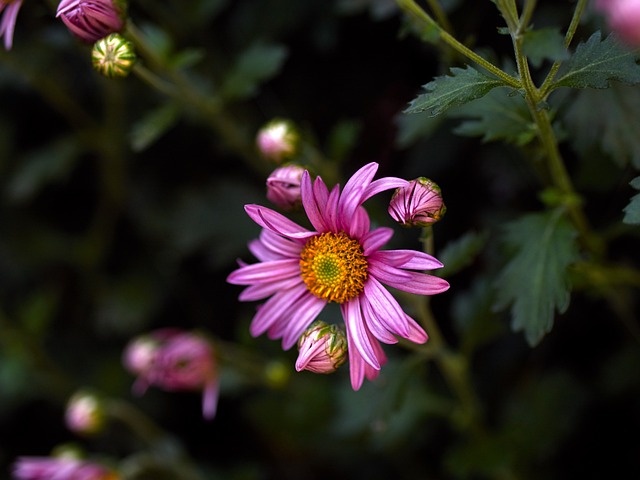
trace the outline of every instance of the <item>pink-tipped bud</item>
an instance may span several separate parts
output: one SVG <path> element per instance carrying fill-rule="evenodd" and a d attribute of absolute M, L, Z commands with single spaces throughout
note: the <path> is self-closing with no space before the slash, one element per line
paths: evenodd
<path fill-rule="evenodd" d="M 315 373 L 326 374 L 332 373 L 347 360 L 347 341 L 345 333 L 338 325 L 332 324 L 327 324 L 322 321 L 314 321 L 302 335 L 298 342 L 299 355 L 295 365 L 296 371 L 308 370 Z"/>
<path fill-rule="evenodd" d="M 267 189 L 267 199 L 284 210 L 288 211 L 293 210 L 301 206 L 301 181 L 302 175 L 305 169 L 297 165 L 288 165 L 275 169 L 266 181 Z"/>
<path fill-rule="evenodd" d="M 88 392 L 80 391 L 73 395 L 68 401 L 65 416 L 65 421 L 68 428 L 73 432 L 85 435 L 91 435 L 100 432 L 103 428 L 106 421 L 106 417 L 103 402 L 100 398 L 93 394 Z"/>
<path fill-rule="evenodd" d="M 409 182 L 409 185 L 396 189 L 391 199 L 388 211 L 392 218 L 399 223 L 405 226 L 426 226 L 434 223 L 441 219 L 446 211 L 446 207 L 443 201 L 441 191 L 438 185 L 425 177 L 421 177 Z"/>
<path fill-rule="evenodd" d="M 280 119 L 274 119 L 263 126 L 258 132 L 256 138 L 256 142 L 258 149 L 263 157 L 276 163 L 280 163 L 295 156 L 298 150 L 300 140 L 298 131 L 291 121 Z"/>
<path fill-rule="evenodd" d="M 123 13 L 113 0 L 62 0 L 58 5 L 56 17 L 60 17 L 70 31 L 81 40 L 87 43 L 93 43 L 110 34 L 118 32 L 124 27 L 124 22 L 122 18 Z"/>

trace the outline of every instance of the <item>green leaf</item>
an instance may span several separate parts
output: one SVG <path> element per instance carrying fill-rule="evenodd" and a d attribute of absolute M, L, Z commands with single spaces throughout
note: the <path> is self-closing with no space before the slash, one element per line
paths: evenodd
<path fill-rule="evenodd" d="M 555 310 L 562 314 L 569 307 L 570 295 L 567 267 L 577 258 L 576 232 L 561 214 L 561 209 L 541 214 L 529 214 L 507 225 L 505 239 L 506 245 L 515 250 L 515 254 L 502 271 L 497 282 L 498 295 L 496 307 L 500 309 L 510 305 L 512 317 L 512 330 L 523 331 L 528 342 L 532 346 L 536 345 L 552 328 Z"/>
<path fill-rule="evenodd" d="M 226 78 L 222 87 L 222 95 L 228 99 L 236 99 L 247 98 L 257 93 L 259 85 L 276 75 L 280 70 L 288 54 L 286 47 L 281 45 L 269 44 L 259 42 L 252 45 L 248 48 L 240 55 L 230 73 Z"/>
<path fill-rule="evenodd" d="M 130 136 L 130 140 L 132 148 L 135 152 L 140 152 L 152 145 L 173 126 L 177 123 L 180 115 L 180 109 L 174 104 L 168 103 L 147 113 L 146 115 L 133 125 Z"/>
<path fill-rule="evenodd" d="M 494 88 L 504 85 L 501 81 L 483 74 L 468 65 L 465 69 L 453 67 L 450 71 L 452 75 L 438 77 L 422 87 L 428 92 L 420 95 L 411 102 L 405 113 L 413 113 L 428 112 L 433 116 L 438 115 L 453 107 L 462 105 L 485 95 Z"/>
<path fill-rule="evenodd" d="M 640 83 L 640 66 L 636 64 L 638 53 L 620 44 L 613 34 L 601 41 L 601 34 L 598 30 L 586 42 L 579 45 L 571 58 L 562 67 L 552 88 L 564 87 L 575 88 L 607 88 L 612 80 L 632 85 Z"/>
<path fill-rule="evenodd" d="M 77 161 L 79 151 L 76 143 L 70 138 L 63 138 L 33 152 L 29 153 L 19 162 L 19 166 L 10 179 L 6 189 L 6 194 L 11 200 L 20 202 L 29 200 L 34 196 L 46 185 L 53 183 L 64 181 L 71 172 Z"/>
<path fill-rule="evenodd" d="M 544 60 L 558 61 L 562 61 L 569 58 L 569 54 L 564 44 L 564 37 L 557 28 L 544 28 L 537 30 L 532 30 L 525 33 L 523 37 L 523 50 L 531 63 L 536 68 L 540 66 Z"/>
<path fill-rule="evenodd" d="M 444 267 L 439 271 L 439 275 L 445 277 L 456 273 L 472 263 L 475 258 L 485 245 L 488 237 L 486 233 L 468 232 L 461 237 L 447 244 L 438 256 Z"/>
<path fill-rule="evenodd" d="M 622 210 L 626 213 L 623 219 L 623 223 L 635 225 L 640 225 L 640 193 L 632 197 L 629 204 Z M 640 176 L 633 179 L 630 184 L 635 190 L 640 190 Z"/>
<path fill-rule="evenodd" d="M 640 132 L 640 118 L 637 114 L 640 109 L 640 89 L 633 87 L 617 84 L 605 90 L 586 90 L 578 92 L 572 100 L 564 116 L 564 122 L 573 146 L 581 156 L 586 157 L 597 150 L 606 154 L 620 167 L 624 167 L 631 163 L 636 169 L 640 169 L 640 142 L 638 142 L 638 132 Z"/>
<path fill-rule="evenodd" d="M 465 121 L 453 131 L 460 135 L 482 137 L 483 142 L 502 141 L 519 146 L 524 146 L 536 137 L 536 130 L 524 99 L 519 95 L 508 94 L 504 89 L 497 89 L 480 98 L 453 110 L 449 114 L 455 117 L 469 117 L 477 119 Z"/>

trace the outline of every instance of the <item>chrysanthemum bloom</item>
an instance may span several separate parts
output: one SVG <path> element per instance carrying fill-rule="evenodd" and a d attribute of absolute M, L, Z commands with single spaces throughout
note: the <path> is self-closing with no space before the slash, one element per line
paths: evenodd
<path fill-rule="evenodd" d="M 343 329 L 334 324 L 326 324 L 326 322 L 315 320 L 302 335 L 298 342 L 299 355 L 295 365 L 296 371 L 308 370 L 315 373 L 324 374 L 332 373 L 347 360 L 347 340 Z"/>
<path fill-rule="evenodd" d="M 139 376 L 133 386 L 134 393 L 142 395 L 151 384 L 168 391 L 190 390 L 203 390 L 203 416 L 208 419 L 214 418 L 216 412 L 218 396 L 218 379 L 217 364 L 211 343 L 198 334 L 172 329 L 162 329 L 136 338 L 129 343 L 123 355 L 123 363 L 130 371 Z"/>
<path fill-rule="evenodd" d="M 123 28 L 124 24 L 122 17 L 123 11 L 111 0 L 62 0 L 58 5 L 56 17 L 60 17 L 71 32 L 78 38 L 87 43 L 93 43 L 109 34 L 118 32 Z"/>
<path fill-rule="evenodd" d="M 12 48 L 13 36 L 18 14 L 23 2 L 22 0 L 0 0 L 0 14 L 2 14 L 2 18 L 0 20 L 0 37 L 4 37 L 4 45 L 6 50 L 10 50 Z"/>
<path fill-rule="evenodd" d="M 267 199 L 282 209 L 287 211 L 295 209 L 301 205 L 301 198 L 300 187 L 302 175 L 305 169 L 300 166 L 292 164 L 275 169 L 266 181 L 267 189 Z"/>
<path fill-rule="evenodd" d="M 93 434 L 99 432 L 105 424 L 106 418 L 102 400 L 97 396 L 88 392 L 81 391 L 76 393 L 69 399 L 65 413 L 65 421 L 68 428 L 72 431 L 81 434 Z"/>
<path fill-rule="evenodd" d="M 390 202 L 388 210 L 391 217 L 399 223 L 405 226 L 427 226 L 440 220 L 446 211 L 446 207 L 443 201 L 441 191 L 437 184 L 424 177 L 420 177 L 411 181 L 408 186 L 398 188 L 394 193 Z"/>
<path fill-rule="evenodd" d="M 117 33 L 113 33 L 100 39 L 95 42 L 92 51 L 92 65 L 96 71 L 109 78 L 123 78 L 128 76 L 132 69 L 136 60 L 136 56 L 133 44 Z"/>
<path fill-rule="evenodd" d="M 615 32 L 627 43 L 632 47 L 640 47 L 640 0 L 596 0 L 595 7 L 605 15 L 609 27 Z"/>
<path fill-rule="evenodd" d="M 299 144 L 299 133 L 291 121 L 280 119 L 274 119 L 265 124 L 258 132 L 256 138 L 256 142 L 259 152 L 266 158 L 276 163 L 280 163 L 285 160 L 293 157 L 298 150 Z"/>
<path fill-rule="evenodd" d="M 368 214 L 362 205 L 366 200 L 383 191 L 408 185 L 406 180 L 388 177 L 372 181 L 379 165 L 371 163 L 358 170 L 347 182 L 342 192 L 338 184 L 330 191 L 319 176 L 312 182 L 307 170 L 303 173 L 301 187 L 302 204 L 313 230 L 302 227 L 275 211 L 258 205 L 245 205 L 246 212 L 263 229 L 258 239 L 251 242 L 248 248 L 261 262 L 249 265 L 243 264 L 227 277 L 229 283 L 248 286 L 240 295 L 241 302 L 268 299 L 259 308 L 251 323 L 250 332 L 255 337 L 266 332 L 271 339 L 282 338 L 283 349 L 291 348 L 309 325 L 330 301 L 339 304 L 346 327 L 352 388 L 359 390 L 365 378 L 376 378 L 387 359 L 379 342 L 393 344 L 401 337 L 423 344 L 427 339 L 427 334 L 403 309 L 382 284 L 415 294 L 432 295 L 447 290 L 450 286 L 445 280 L 419 271 L 443 267 L 440 262 L 428 254 L 411 250 L 379 250 L 394 235 L 391 229 L 384 227 L 372 229 Z"/>
<path fill-rule="evenodd" d="M 25 456 L 17 459 L 13 466 L 13 475 L 16 480 L 117 480 L 120 478 L 118 474 L 102 465 L 89 461 L 66 457 L 31 457 Z"/>

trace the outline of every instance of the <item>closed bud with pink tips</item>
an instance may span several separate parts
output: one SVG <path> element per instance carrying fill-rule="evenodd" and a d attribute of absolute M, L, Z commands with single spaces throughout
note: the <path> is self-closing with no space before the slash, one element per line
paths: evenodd
<path fill-rule="evenodd" d="M 392 197 L 388 210 L 390 215 L 399 223 L 405 226 L 426 226 L 436 222 L 442 218 L 446 211 L 446 207 L 443 201 L 441 191 L 437 184 L 430 180 L 424 177 L 420 177 L 410 181 L 408 185 L 397 188 Z"/>
<path fill-rule="evenodd" d="M 119 32 L 124 27 L 123 10 L 118 4 L 112 0 L 62 0 L 58 6 L 56 17 L 60 17 L 70 31 L 78 38 L 87 43 L 93 43 L 109 34 Z"/>
<path fill-rule="evenodd" d="M 328 324 L 318 320 L 311 324 L 299 339 L 298 343 L 299 355 L 295 365 L 296 371 L 308 370 L 315 373 L 324 374 L 332 373 L 347 360 L 347 340 L 344 330 L 335 324 Z"/>

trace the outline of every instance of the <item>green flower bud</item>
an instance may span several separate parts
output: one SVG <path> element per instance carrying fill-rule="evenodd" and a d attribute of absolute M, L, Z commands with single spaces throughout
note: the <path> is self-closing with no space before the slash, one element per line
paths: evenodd
<path fill-rule="evenodd" d="M 92 52 L 92 63 L 94 68 L 103 75 L 109 78 L 123 78 L 129 75 L 136 60 L 136 56 L 133 44 L 118 33 L 113 33 L 95 42 Z"/>

